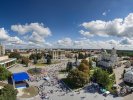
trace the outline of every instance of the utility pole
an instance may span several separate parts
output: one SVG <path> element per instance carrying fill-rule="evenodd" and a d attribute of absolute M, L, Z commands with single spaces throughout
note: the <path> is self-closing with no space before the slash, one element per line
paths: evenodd
<path fill-rule="evenodd" d="M 34 60 L 34 64 L 38 63 L 37 62 L 37 49 L 35 49 L 35 53 Z M 37 71 L 36 68 L 36 64 L 35 67 L 35 73 Z"/>

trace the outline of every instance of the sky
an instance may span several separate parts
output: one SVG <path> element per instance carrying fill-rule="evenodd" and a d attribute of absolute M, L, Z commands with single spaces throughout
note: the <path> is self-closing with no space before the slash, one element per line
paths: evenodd
<path fill-rule="evenodd" d="M 115 47 L 116 49 L 133 50 L 133 1 L 131 0 L 0 0 L 0 40 L 1 44 L 5 45 L 6 48 L 71 48 L 94 49 L 102 49 L 100 48 L 109 49 Z"/>

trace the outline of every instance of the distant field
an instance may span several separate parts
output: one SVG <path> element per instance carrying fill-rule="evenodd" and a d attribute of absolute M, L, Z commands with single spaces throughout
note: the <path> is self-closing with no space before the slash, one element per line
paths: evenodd
<path fill-rule="evenodd" d="M 128 56 L 132 57 L 133 55 L 133 50 L 117 50 L 117 53 L 119 57 L 124 56 Z M 111 50 L 107 50 L 108 53 L 111 53 Z"/>

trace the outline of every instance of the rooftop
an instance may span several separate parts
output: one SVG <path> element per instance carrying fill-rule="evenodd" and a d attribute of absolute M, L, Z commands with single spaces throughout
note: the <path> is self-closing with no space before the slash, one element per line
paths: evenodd
<path fill-rule="evenodd" d="M 15 82 L 22 81 L 29 79 L 29 75 L 25 72 L 21 72 L 17 73 L 13 73 L 12 77 Z"/>
<path fill-rule="evenodd" d="M 16 58 L 7 58 L 9 59 L 2 60 L 1 59 L 0 64 L 2 64 L 10 62 L 16 60 Z"/>

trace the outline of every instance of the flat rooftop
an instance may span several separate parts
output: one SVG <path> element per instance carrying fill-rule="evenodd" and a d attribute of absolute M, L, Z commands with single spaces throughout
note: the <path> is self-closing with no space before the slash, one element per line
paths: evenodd
<path fill-rule="evenodd" d="M 10 62 L 16 60 L 16 58 L 7 58 L 9 59 L 2 60 L 1 59 L 0 64 L 2 64 Z"/>

